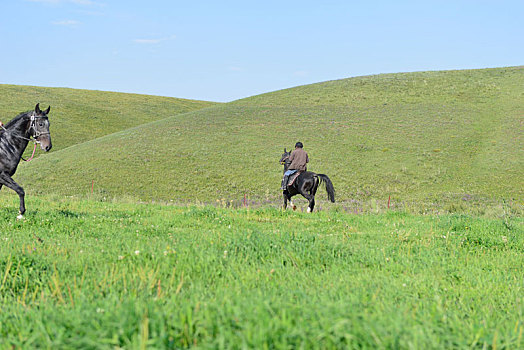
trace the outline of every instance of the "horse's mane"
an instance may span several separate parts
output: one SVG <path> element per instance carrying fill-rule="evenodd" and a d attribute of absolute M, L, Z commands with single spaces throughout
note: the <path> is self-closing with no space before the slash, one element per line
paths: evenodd
<path fill-rule="evenodd" d="M 23 112 L 18 115 L 8 122 L 5 126 L 6 129 L 15 124 L 23 117 L 32 112 L 30 111 L 26 111 L 28 112 Z"/>
<path fill-rule="evenodd" d="M 28 112 L 23 112 L 18 115 L 12 119 L 6 124 L 5 124 L 3 128 L 0 128 L 0 135 L 4 134 L 6 129 L 8 129 L 12 126 L 16 124 L 22 118 L 32 112 L 30 111 L 26 111 Z"/>

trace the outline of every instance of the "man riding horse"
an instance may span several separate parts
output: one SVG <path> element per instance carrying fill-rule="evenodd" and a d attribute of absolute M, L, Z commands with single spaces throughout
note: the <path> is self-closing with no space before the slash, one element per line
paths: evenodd
<path fill-rule="evenodd" d="M 307 152 L 303 150 L 303 145 L 301 142 L 297 142 L 295 146 L 295 150 L 291 154 L 289 158 L 290 164 L 287 171 L 284 174 L 281 187 L 282 190 L 286 190 L 288 185 L 289 177 L 298 171 L 300 172 L 307 171 L 307 164 L 309 160 Z"/>
<path fill-rule="evenodd" d="M 312 212 L 315 205 L 315 195 L 318 187 L 321 183 L 325 184 L 328 198 L 331 202 L 335 202 L 335 191 L 332 183 L 328 176 L 324 174 L 319 174 L 305 170 L 309 159 L 307 154 L 303 149 L 302 143 L 297 142 L 295 150 L 287 152 L 285 148 L 280 160 L 280 164 L 284 166 L 284 178 L 282 182 L 284 203 L 282 208 L 286 209 L 288 200 L 295 211 L 296 207 L 290 199 L 295 195 L 300 194 L 309 201 L 307 211 Z M 288 184 L 289 175 L 298 172 L 295 179 Z M 288 169 L 292 169 L 291 173 Z"/>

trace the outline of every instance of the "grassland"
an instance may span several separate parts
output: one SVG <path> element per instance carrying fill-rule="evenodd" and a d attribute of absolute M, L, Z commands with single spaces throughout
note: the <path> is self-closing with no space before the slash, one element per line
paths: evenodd
<path fill-rule="evenodd" d="M 33 108 L 38 103 L 46 107 L 51 104 L 51 112 L 50 117 L 53 146 L 54 150 L 61 150 L 73 145 L 78 144 L 133 127 L 179 114 L 216 105 L 216 103 L 211 102 L 134 94 L 61 88 L 53 88 L 11 85 L 0 84 L 0 119 L 5 123 L 19 114 Z M 41 154 L 37 153 L 37 157 Z"/>
<path fill-rule="evenodd" d="M 0 85 L 0 113 L 11 116 L 28 109 L 27 100 L 52 105 L 54 151 L 22 165 L 14 178 L 26 188 L 27 219 L 16 221 L 18 198 L 12 191 L 0 191 L 0 349 L 67 348 L 187 348 L 218 349 L 241 348 L 448 349 L 515 349 L 524 347 L 524 289 L 522 269 L 524 260 L 523 195 L 524 151 L 522 143 L 524 67 L 479 70 L 398 74 L 353 78 L 293 88 L 223 104 L 136 95 Z M 290 148 L 298 140 L 304 142 L 311 158 L 310 170 L 329 174 L 337 191 L 337 203 L 327 206 L 323 189 L 318 193 L 318 212 L 312 214 L 278 210 L 281 167 L 277 162 L 284 147 Z M 248 208 L 239 208 L 245 195 Z M 391 210 L 385 208 L 391 196 Z"/>
<path fill-rule="evenodd" d="M 449 348 L 515 349 L 523 347 L 524 311 L 522 264 L 524 256 L 523 220 L 508 213 L 499 219 L 455 215 L 425 216 L 396 212 L 356 215 L 334 210 L 309 215 L 270 209 L 227 209 L 205 206 L 172 206 L 30 196 L 27 203 L 33 212 L 25 221 L 16 221 L 10 207 L 16 206 L 16 198 L 0 195 L 0 348 L 92 348 L 103 349 L 126 348 L 278 348 L 374 348 L 438 349 Z"/>
<path fill-rule="evenodd" d="M 291 148 L 298 139 L 302 141 L 311 158 L 310 170 L 330 175 L 335 186 L 338 205 L 354 212 L 385 209 L 390 196 L 392 208 L 436 213 L 457 212 L 500 215 L 504 202 L 522 214 L 524 159 L 522 119 L 524 115 L 524 67 L 477 70 L 391 74 L 345 79 L 288 89 L 182 114 L 130 128 L 49 154 L 19 169 L 18 178 L 30 193 L 43 195 L 54 193 L 71 196 L 89 195 L 94 181 L 94 192 L 100 196 L 181 203 L 227 203 L 238 205 L 245 196 L 252 205 L 277 205 L 280 200 L 279 184 L 282 169 L 278 161 L 284 147 Z M 117 108 L 123 119 L 132 118 L 133 108 Z M 327 207 L 325 193 L 319 192 L 320 207 Z M 81 105 L 94 106 L 99 105 L 86 98 Z"/>

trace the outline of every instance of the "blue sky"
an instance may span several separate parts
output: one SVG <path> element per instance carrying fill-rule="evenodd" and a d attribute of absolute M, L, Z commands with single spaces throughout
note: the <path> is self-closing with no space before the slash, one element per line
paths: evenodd
<path fill-rule="evenodd" d="M 479 68 L 524 65 L 524 1 L 445 1 L 317 1 L 262 1 L 72 0 L 0 0 L 0 83 L 89 89 L 138 93 L 226 102 L 240 98 L 300 85 L 355 76 L 396 72 Z"/>

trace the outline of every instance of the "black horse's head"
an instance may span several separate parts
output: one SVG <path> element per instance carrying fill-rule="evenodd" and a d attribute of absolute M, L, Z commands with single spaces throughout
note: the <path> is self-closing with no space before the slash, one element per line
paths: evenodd
<path fill-rule="evenodd" d="M 44 111 L 40 110 L 39 104 L 37 104 L 34 111 L 31 115 L 29 130 L 29 134 L 39 143 L 42 150 L 48 151 L 52 148 L 52 144 L 51 139 L 49 128 L 50 124 L 49 122 L 48 115 L 50 111 L 50 106 Z"/>
<path fill-rule="evenodd" d="M 291 151 L 288 152 L 285 148 L 280 160 L 280 163 L 282 166 L 283 164 L 286 170 L 288 166 L 289 166 L 291 162 L 289 159 L 290 155 L 291 155 Z"/>

